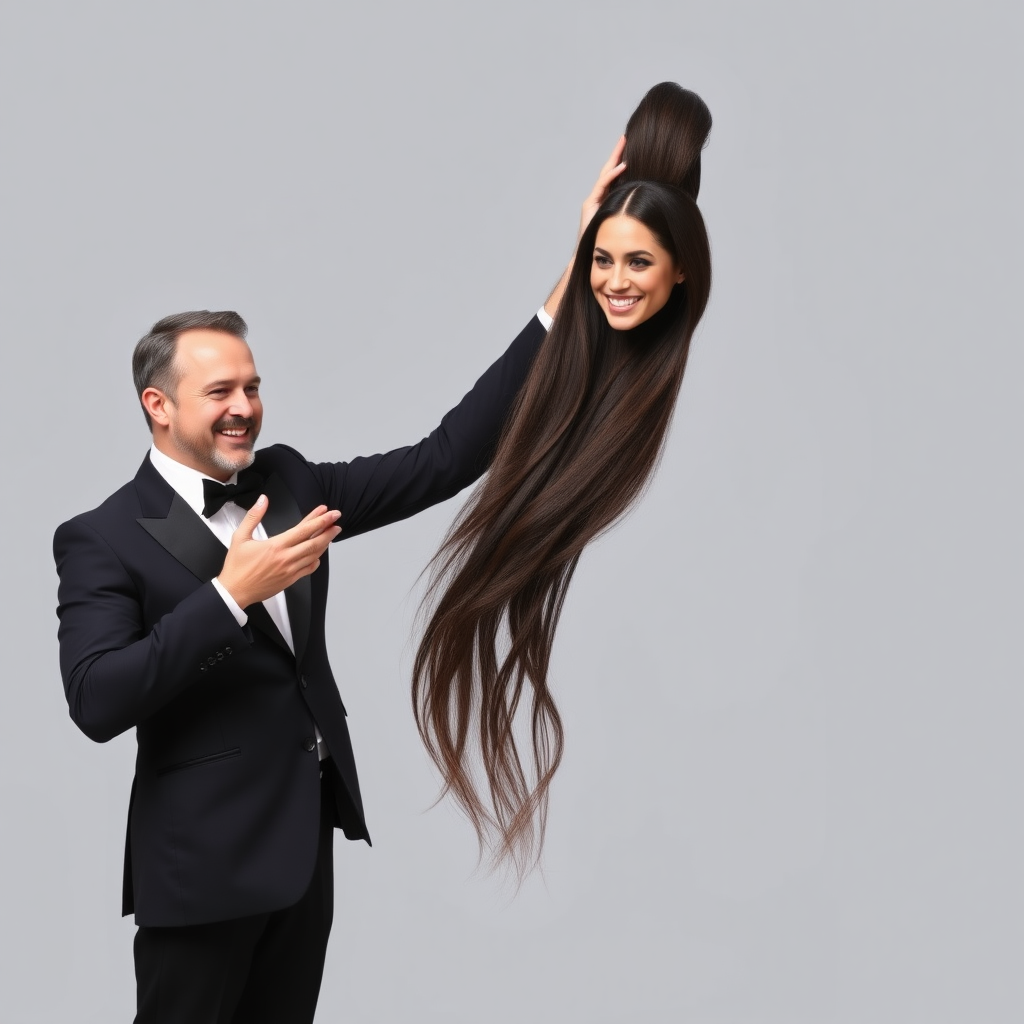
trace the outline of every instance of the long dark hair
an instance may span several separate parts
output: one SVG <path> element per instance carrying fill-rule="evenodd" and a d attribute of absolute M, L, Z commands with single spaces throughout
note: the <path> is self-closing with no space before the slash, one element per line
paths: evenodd
<path fill-rule="evenodd" d="M 610 192 L 580 239 L 565 294 L 550 333 L 540 349 L 503 434 L 489 472 L 453 526 L 435 559 L 427 602 L 431 610 L 414 663 L 412 699 L 420 734 L 450 793 L 467 814 L 481 842 L 497 863 L 508 861 L 520 877 L 535 864 L 543 841 L 550 783 L 563 753 L 563 726 L 548 686 L 548 670 L 555 630 L 570 581 L 585 545 L 613 524 L 637 500 L 658 460 L 683 377 L 691 337 L 706 307 L 711 283 L 711 261 L 705 225 L 693 198 L 699 185 L 699 155 L 712 125 L 709 112 L 697 95 L 665 82 L 650 91 L 627 125 L 626 168 L 632 179 Z M 625 214 L 645 224 L 686 275 L 663 309 L 633 331 L 612 330 L 590 291 L 590 270 L 599 225 L 615 214 Z M 474 765 L 480 762 L 487 785 L 478 787 Z M 528 725 L 517 725 L 517 712 L 528 707 Z M 519 748 L 525 741 L 533 749 L 525 764 Z"/>

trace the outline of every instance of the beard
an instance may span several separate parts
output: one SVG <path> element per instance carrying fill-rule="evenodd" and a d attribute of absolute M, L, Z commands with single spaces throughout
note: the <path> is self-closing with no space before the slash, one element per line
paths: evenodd
<path fill-rule="evenodd" d="M 196 463 L 213 467 L 222 472 L 234 473 L 249 467 L 254 461 L 254 447 L 259 432 L 255 419 L 227 418 L 216 423 L 212 429 L 214 434 L 225 429 L 242 429 L 247 428 L 250 432 L 246 440 L 247 447 L 232 453 L 224 452 L 217 447 L 215 439 L 205 432 L 189 433 L 176 431 L 172 433 L 172 439 L 178 449 L 190 456 Z"/>

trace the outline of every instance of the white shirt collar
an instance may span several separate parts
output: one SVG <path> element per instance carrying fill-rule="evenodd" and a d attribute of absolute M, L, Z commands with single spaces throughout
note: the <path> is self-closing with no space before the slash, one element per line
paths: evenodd
<path fill-rule="evenodd" d="M 150 450 L 150 459 L 154 467 L 165 480 L 200 517 L 206 504 L 202 480 L 212 478 L 192 468 L 179 463 L 158 449 L 154 444 Z M 237 483 L 237 471 L 230 478 L 226 483 Z"/>

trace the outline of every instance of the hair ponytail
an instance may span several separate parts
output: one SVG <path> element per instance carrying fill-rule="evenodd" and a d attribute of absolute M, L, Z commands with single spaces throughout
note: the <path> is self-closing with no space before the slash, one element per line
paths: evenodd
<path fill-rule="evenodd" d="M 711 113 L 702 99 L 695 93 L 671 82 L 663 82 L 651 88 L 629 119 L 625 132 L 627 141 L 623 159 L 627 166 L 619 180 L 620 184 L 642 180 L 675 185 L 696 202 L 699 192 L 701 173 L 701 152 L 706 145 L 712 128 Z"/>

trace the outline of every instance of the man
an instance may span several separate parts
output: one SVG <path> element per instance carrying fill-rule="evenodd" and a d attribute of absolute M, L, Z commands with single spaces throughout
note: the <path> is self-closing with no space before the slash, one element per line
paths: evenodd
<path fill-rule="evenodd" d="M 343 705 L 327 660 L 324 631 L 329 542 L 400 520 L 458 492 L 482 473 L 545 329 L 536 317 L 430 436 L 414 446 L 345 463 L 311 464 L 285 445 L 255 451 L 263 413 L 256 370 L 239 315 L 203 311 L 168 316 L 137 344 L 133 362 L 136 387 L 152 433 L 152 447 L 134 479 L 96 508 L 63 524 L 55 534 L 61 671 L 72 718 L 89 737 L 101 742 L 135 726 L 139 747 L 126 838 L 123 913 L 135 912 L 138 1022 L 301 1022 L 313 1020 L 333 911 L 332 829 L 369 842 Z"/>
<path fill-rule="evenodd" d="M 263 410 L 245 323 L 235 312 L 189 312 L 164 318 L 136 345 L 132 372 L 154 444 L 135 477 L 98 507 L 63 524 L 55 533 L 54 552 L 59 576 L 60 664 L 71 717 L 87 736 L 101 742 L 135 726 L 139 750 L 128 815 L 122 909 L 136 918 L 137 1024 L 302 1024 L 313 1020 L 333 915 L 333 829 L 369 842 L 343 705 L 327 659 L 324 629 L 330 542 L 401 520 L 457 493 L 485 471 L 508 413 L 565 290 L 568 268 L 540 312 L 434 431 L 417 445 L 345 463 L 310 463 L 286 445 L 255 451 Z M 581 234 L 623 168 L 624 137 L 620 139 L 581 208 Z"/>

